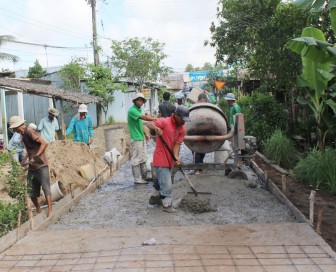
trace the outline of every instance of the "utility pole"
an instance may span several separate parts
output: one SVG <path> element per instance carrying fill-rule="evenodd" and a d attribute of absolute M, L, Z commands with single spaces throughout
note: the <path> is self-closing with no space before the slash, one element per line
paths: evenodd
<path fill-rule="evenodd" d="M 96 18 L 96 0 L 87 0 L 87 2 L 91 5 L 92 11 L 92 21 L 93 39 L 93 48 L 94 60 L 94 64 L 95 66 L 99 65 L 98 45 L 97 40 L 97 35 Z"/>

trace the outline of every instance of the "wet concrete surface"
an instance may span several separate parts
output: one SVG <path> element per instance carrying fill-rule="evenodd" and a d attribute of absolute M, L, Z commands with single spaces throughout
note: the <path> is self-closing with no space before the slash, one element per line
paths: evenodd
<path fill-rule="evenodd" d="M 192 182 L 198 191 L 210 192 L 209 201 L 209 212 L 200 213 L 194 210 L 183 207 L 179 208 L 181 201 L 191 190 L 180 172 L 176 174 L 173 186 L 173 206 L 177 209 L 177 213 L 169 214 L 162 211 L 162 207 L 149 205 L 148 201 L 152 190 L 152 182 L 145 185 L 134 185 L 129 160 L 100 188 L 94 193 L 84 199 L 58 222 L 48 228 L 52 230 L 75 229 L 116 228 L 150 226 L 181 226 L 204 225 L 242 224 L 257 223 L 275 223 L 296 222 L 286 206 L 282 205 L 273 195 L 258 186 L 257 188 L 250 188 L 246 186 L 244 180 L 238 180 L 228 179 L 222 171 L 214 171 L 190 176 Z M 189 163 L 193 160 L 191 151 L 183 144 L 180 157 L 183 163 Z M 207 154 L 204 162 L 213 162 L 213 154 Z M 149 144 L 149 155 L 153 153 L 154 145 Z M 251 179 L 256 177 L 253 173 L 249 173 Z"/>

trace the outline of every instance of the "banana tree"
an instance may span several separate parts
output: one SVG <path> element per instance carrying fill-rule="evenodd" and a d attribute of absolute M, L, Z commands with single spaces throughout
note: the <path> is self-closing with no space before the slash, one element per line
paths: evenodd
<path fill-rule="evenodd" d="M 327 42 L 324 33 L 319 29 L 312 27 L 308 27 L 304 29 L 300 38 L 290 40 L 289 48 L 294 52 L 301 55 L 302 61 L 302 73 L 298 80 L 298 86 L 304 87 L 307 91 L 305 96 L 298 97 L 298 102 L 309 107 L 313 112 L 317 126 L 318 142 L 319 149 L 324 149 L 325 143 L 325 136 L 327 132 L 325 128 L 326 125 L 332 128 L 334 122 L 330 122 L 330 118 L 335 118 L 335 116 L 330 117 L 328 113 L 328 107 L 332 108 L 335 115 L 336 111 L 336 105 L 333 100 L 336 95 L 336 84 L 331 84 L 335 76 L 336 50 L 336 45 Z M 336 1 L 308 1 L 300 0 L 295 2 L 301 8 L 309 9 L 313 12 L 317 12 L 322 10 L 322 8 L 328 8 L 330 12 L 330 16 L 334 33 L 336 28 Z"/>

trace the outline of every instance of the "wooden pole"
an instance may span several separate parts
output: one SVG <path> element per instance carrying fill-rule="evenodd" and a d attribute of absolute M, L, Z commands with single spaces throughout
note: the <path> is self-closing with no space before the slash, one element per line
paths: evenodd
<path fill-rule="evenodd" d="M 66 140 L 65 129 L 64 114 L 63 101 L 64 100 L 60 99 L 60 106 L 61 122 L 62 134 L 63 140 Z"/>
<path fill-rule="evenodd" d="M 311 193 L 309 198 L 310 202 L 310 211 L 309 216 L 311 225 L 313 226 L 314 220 L 314 204 L 316 192 L 317 191 L 311 190 Z"/>
<path fill-rule="evenodd" d="M 19 210 L 18 214 L 17 225 L 17 229 L 16 240 L 19 240 L 19 227 L 21 224 L 21 210 Z"/>
<path fill-rule="evenodd" d="M 284 175 L 281 176 L 282 182 L 282 191 L 284 195 L 287 195 L 287 183 L 286 176 Z"/>
<path fill-rule="evenodd" d="M 323 215 L 323 210 L 319 210 L 318 215 L 317 230 L 316 228 L 317 233 L 321 235 L 321 227 Z"/>

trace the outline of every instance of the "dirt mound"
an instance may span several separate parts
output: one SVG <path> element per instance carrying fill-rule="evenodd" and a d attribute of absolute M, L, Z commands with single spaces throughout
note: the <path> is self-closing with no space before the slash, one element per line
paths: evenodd
<path fill-rule="evenodd" d="M 86 188 L 89 182 L 80 176 L 79 169 L 80 167 L 87 164 L 94 164 L 94 160 L 96 159 L 96 165 L 97 173 L 104 168 L 106 164 L 94 150 L 89 148 L 85 143 L 81 143 L 69 141 L 57 141 L 50 143 L 46 151 L 48 155 L 51 184 L 52 184 L 59 180 L 64 187 L 65 193 L 68 193 L 70 190 L 70 183 L 74 183 L 74 188 L 78 188 L 78 187 L 82 189 Z"/>

